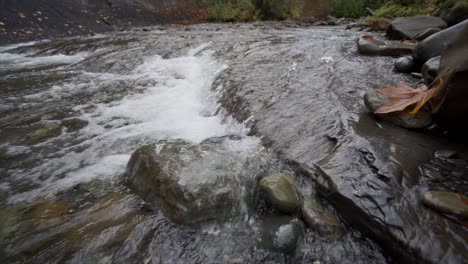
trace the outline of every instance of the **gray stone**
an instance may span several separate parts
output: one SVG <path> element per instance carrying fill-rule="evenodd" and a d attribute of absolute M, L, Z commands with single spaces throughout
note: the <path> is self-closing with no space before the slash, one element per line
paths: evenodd
<path fill-rule="evenodd" d="M 421 42 L 417 44 L 412 53 L 414 60 L 418 62 L 421 65 L 431 58 L 436 57 L 441 55 L 443 50 L 446 46 L 453 35 L 462 30 L 464 26 L 468 24 L 468 20 L 463 22 L 432 35 Z"/>
<path fill-rule="evenodd" d="M 414 70 L 415 66 L 415 64 L 411 56 L 406 56 L 397 59 L 394 64 L 395 71 L 403 73 L 410 73 Z"/>
<path fill-rule="evenodd" d="M 426 63 L 423 64 L 422 71 L 421 71 L 424 81 L 427 85 L 431 84 L 436 78 L 438 76 L 440 64 L 440 56 L 429 59 Z"/>
<path fill-rule="evenodd" d="M 413 129 L 424 128 L 428 126 L 432 123 L 432 116 L 430 112 L 424 111 L 419 111 L 417 114 L 413 115 L 408 112 L 404 111 L 396 112 L 382 114 L 374 114 L 376 118 L 383 120 L 405 128 Z M 373 114 L 377 109 L 388 101 L 387 95 L 379 93 L 374 90 L 372 90 L 365 94 L 364 100 L 366 105 Z"/>
<path fill-rule="evenodd" d="M 463 195 L 451 192 L 433 191 L 424 193 L 423 200 L 424 204 L 434 209 L 443 213 L 451 214 L 461 216 L 468 219 L 468 197 Z"/>
<path fill-rule="evenodd" d="M 359 53 L 363 55 L 384 56 L 400 56 L 408 54 L 411 54 L 416 44 L 408 43 L 404 43 L 397 41 L 387 41 L 387 42 L 380 40 L 376 39 L 372 36 L 367 35 L 361 37 L 357 39 L 357 48 Z"/>
<path fill-rule="evenodd" d="M 281 174 L 276 174 L 271 176 L 265 177 L 261 179 L 259 185 L 261 190 L 266 194 L 266 198 L 269 204 L 279 211 L 285 213 L 292 213 L 298 208 L 299 204 L 299 199 L 297 191 L 294 185 L 295 178 L 293 175 Z"/>
<path fill-rule="evenodd" d="M 387 32 L 387 36 L 392 39 L 398 39 L 396 40 L 407 39 L 412 40 L 419 34 L 424 31 L 431 28 L 436 28 L 445 29 L 448 25 L 441 19 L 436 17 L 428 16 L 416 16 L 412 17 L 400 17 L 394 20 L 388 28 Z"/>
<path fill-rule="evenodd" d="M 443 29 L 437 28 L 430 28 L 428 29 L 423 31 L 417 34 L 414 38 L 414 40 L 419 41 L 421 41 L 436 33 L 440 32 Z"/>

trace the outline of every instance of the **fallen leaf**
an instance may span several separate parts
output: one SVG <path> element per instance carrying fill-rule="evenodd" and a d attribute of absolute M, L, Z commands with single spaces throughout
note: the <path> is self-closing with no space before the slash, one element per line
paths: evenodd
<path fill-rule="evenodd" d="M 416 104 L 415 109 L 409 113 L 411 114 L 415 114 L 434 96 L 444 87 L 444 81 L 441 77 L 439 80 L 439 85 L 431 89 L 429 89 L 426 85 L 422 84 L 417 87 L 418 88 L 413 88 L 409 85 L 398 82 L 395 87 L 388 87 L 384 88 L 376 89 L 377 92 L 384 94 L 388 96 L 388 102 L 378 108 L 375 112 L 377 114 L 382 114 L 400 111 L 402 111 L 411 105 Z"/>

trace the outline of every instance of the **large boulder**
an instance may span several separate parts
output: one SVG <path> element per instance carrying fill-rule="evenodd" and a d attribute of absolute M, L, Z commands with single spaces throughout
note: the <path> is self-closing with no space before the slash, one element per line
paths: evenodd
<path fill-rule="evenodd" d="M 468 130 L 468 125 L 463 121 L 468 115 L 468 105 L 466 101 L 468 97 L 468 44 L 468 23 L 465 22 L 459 25 L 460 29 L 452 35 L 446 47 L 442 53 L 439 72 L 439 76 L 446 79 L 449 75 L 448 81 L 445 87 L 445 92 L 439 95 L 443 96 L 444 102 L 437 116 L 439 122 L 444 125 L 452 131 L 452 134 L 464 136 Z"/>
<path fill-rule="evenodd" d="M 468 20 L 467 20 L 454 26 L 441 31 L 437 33 L 432 35 L 416 45 L 415 49 L 413 51 L 413 58 L 421 65 L 431 58 L 438 56 L 440 56 L 443 50 L 446 46 L 453 35 L 459 32 L 468 24 Z"/>
<path fill-rule="evenodd" d="M 134 152 L 127 166 L 128 181 L 135 192 L 142 197 L 155 209 L 161 209 L 165 215 L 176 223 L 194 225 L 211 220 L 223 221 L 233 214 L 244 201 L 239 181 L 248 181 L 252 173 L 246 166 L 247 158 L 230 150 L 229 144 L 236 144 L 238 141 L 228 138 L 218 138 L 214 140 L 206 141 L 196 145 L 184 140 L 161 141 L 155 144 L 144 146 Z"/>
<path fill-rule="evenodd" d="M 396 40 L 407 39 L 413 39 L 420 33 L 432 28 L 436 28 L 445 29 L 448 25 L 441 19 L 436 17 L 428 16 L 415 16 L 413 17 L 400 17 L 394 20 L 388 28 L 387 32 L 387 36 L 392 39 L 398 39 Z"/>
<path fill-rule="evenodd" d="M 405 43 L 393 41 L 387 42 L 380 40 L 376 39 L 370 35 L 364 35 L 356 40 L 358 52 L 363 55 L 376 56 L 399 56 L 409 54 L 411 54 L 416 44 L 409 43 Z"/>

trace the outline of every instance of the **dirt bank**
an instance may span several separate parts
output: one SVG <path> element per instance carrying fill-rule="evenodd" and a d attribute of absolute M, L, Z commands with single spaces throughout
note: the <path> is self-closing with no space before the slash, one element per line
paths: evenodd
<path fill-rule="evenodd" d="M 186 1 L 176 0 L 167 1 L 159 0 L 92 0 L 37 0 L 33 1 L 23 0 L 5 0 L 0 2 L 0 45 L 3 44 L 75 35 L 86 35 L 138 26 L 145 26 L 159 24 L 182 23 L 193 23 L 204 19 L 206 15 L 202 9 L 196 8 L 195 0 Z"/>

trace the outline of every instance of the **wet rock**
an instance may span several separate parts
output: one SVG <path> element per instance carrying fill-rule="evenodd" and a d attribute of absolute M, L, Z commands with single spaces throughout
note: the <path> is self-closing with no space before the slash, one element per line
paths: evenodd
<path fill-rule="evenodd" d="M 363 106 L 357 100 L 356 94 L 363 94 L 377 86 L 395 84 L 395 75 L 388 71 L 389 58 L 369 58 L 347 56 L 349 49 L 337 49 L 334 57 L 343 56 L 340 66 L 333 69 L 322 67 L 316 62 L 305 60 L 295 68 L 294 81 L 302 84 L 292 85 L 290 79 L 281 76 L 289 76 L 290 69 L 281 65 L 281 61 L 288 60 L 304 48 L 319 58 L 330 51 L 329 46 L 339 43 L 344 46 L 350 40 L 337 37 L 330 40 L 318 32 L 313 36 L 301 38 L 271 47 L 267 45 L 256 51 L 252 51 L 248 57 L 236 57 L 236 64 L 218 76 L 215 85 L 222 85 L 225 91 L 220 101 L 225 109 L 240 121 L 255 116 L 255 133 L 261 137 L 286 160 L 290 161 L 315 181 L 319 193 L 324 196 L 351 226 L 358 228 L 381 245 L 384 252 L 398 263 L 463 263 L 468 257 L 467 247 L 468 235 L 464 227 L 430 210 L 417 200 L 420 188 L 418 184 L 425 179 L 419 175 L 421 161 L 430 159 L 437 149 L 449 148 L 443 140 L 417 132 L 405 130 L 384 122 L 377 124 L 373 118 L 366 114 L 360 114 Z M 311 49 L 308 44 L 320 35 L 324 43 Z M 267 62 L 259 70 L 258 61 L 266 58 L 273 59 Z M 343 256 L 352 256 L 344 249 L 339 251 Z M 347 93 L 351 88 L 354 93 Z"/>
<path fill-rule="evenodd" d="M 434 209 L 443 213 L 458 215 L 463 217 L 468 218 L 468 197 L 456 193 L 450 192 L 431 191 L 424 194 L 423 199 L 424 204 Z"/>
<path fill-rule="evenodd" d="M 417 114 L 413 115 L 405 111 L 395 112 L 384 114 L 374 114 L 374 116 L 380 119 L 394 124 L 405 128 L 414 129 L 424 128 L 428 126 L 432 123 L 432 113 L 425 111 L 419 111 Z M 373 114 L 377 109 L 388 101 L 387 95 L 379 93 L 374 90 L 372 90 L 365 94 L 364 100 L 366 105 Z"/>
<path fill-rule="evenodd" d="M 395 71 L 403 73 L 411 73 L 415 68 L 415 63 L 411 56 L 406 56 L 397 59 L 394 64 Z"/>
<path fill-rule="evenodd" d="M 443 29 L 437 28 L 430 28 L 428 29 L 423 31 L 418 34 L 414 37 L 414 40 L 419 41 L 421 41 L 436 33 L 440 32 Z"/>
<path fill-rule="evenodd" d="M 71 118 L 73 119 L 69 119 L 62 121 L 62 125 L 66 127 L 68 132 L 74 132 L 79 130 L 87 126 L 88 125 L 88 121 L 76 118 Z"/>
<path fill-rule="evenodd" d="M 422 68 L 422 75 L 425 83 L 429 85 L 430 84 L 435 80 L 439 72 L 440 62 L 440 56 L 429 59 L 426 63 L 425 62 Z"/>
<path fill-rule="evenodd" d="M 435 28 L 445 29 L 448 25 L 441 19 L 436 17 L 426 16 L 416 16 L 412 17 L 400 17 L 394 20 L 388 28 L 387 32 L 387 36 L 392 39 L 400 40 L 403 39 L 409 39 L 411 40 L 415 38 L 415 36 L 428 29 Z"/>
<path fill-rule="evenodd" d="M 468 51 L 467 47 L 468 39 L 468 20 L 451 28 L 460 27 L 460 29 L 454 30 L 446 47 L 442 53 L 440 61 L 440 67 L 439 72 L 443 78 L 447 81 L 443 92 L 438 95 L 440 99 L 444 99 L 443 103 L 437 115 L 438 122 L 444 127 L 449 130 L 449 134 L 466 141 L 466 134 L 468 130 L 468 125 L 464 122 L 460 122 L 460 117 L 464 117 L 468 115 L 468 104 L 465 102 L 468 97 L 468 91 L 467 87 L 468 79 Z"/>
<path fill-rule="evenodd" d="M 274 251 L 281 252 L 287 254 L 292 254 L 295 250 L 298 242 L 301 238 L 305 230 L 304 225 L 301 221 L 292 217 L 286 216 L 279 216 L 273 215 L 261 220 L 259 230 L 259 237 L 258 245 L 259 247 L 270 251 Z"/>
<path fill-rule="evenodd" d="M 443 50 L 446 46 L 453 35 L 462 30 L 464 26 L 468 24 L 468 20 L 434 34 L 417 44 L 412 53 L 414 60 L 418 62 L 421 65 L 431 58 L 435 57 L 440 56 Z"/>
<path fill-rule="evenodd" d="M 281 174 L 276 174 L 271 176 L 265 177 L 261 179 L 259 184 L 260 190 L 266 194 L 266 198 L 269 204 L 279 211 L 285 213 L 292 213 L 298 208 L 299 204 L 299 198 L 294 183 L 295 178 L 293 175 Z"/>
<path fill-rule="evenodd" d="M 373 31 L 386 31 L 391 24 L 393 20 L 388 18 L 382 17 L 376 21 L 370 24 L 370 28 L 371 27 Z"/>
<path fill-rule="evenodd" d="M 127 174 L 129 182 L 134 191 L 142 197 L 155 209 L 161 209 L 164 214 L 176 223 L 192 225 L 212 220 L 222 221 L 226 219 L 236 211 L 237 206 L 240 202 L 241 191 L 236 180 L 244 174 L 249 173 L 243 164 L 245 160 L 235 158 L 235 153 L 229 151 L 223 144 L 232 139 L 222 138 L 221 142 L 209 141 L 196 145 L 184 140 L 161 141 L 156 144 L 144 146 L 134 152 L 127 166 Z"/>
<path fill-rule="evenodd" d="M 458 0 L 451 6 L 447 6 L 447 4 L 443 5 L 437 10 L 434 13 L 434 15 L 442 18 L 450 26 L 454 25 L 468 19 L 468 6 L 466 5 L 466 1 L 462 0 Z"/>
<path fill-rule="evenodd" d="M 50 201 L 44 200 L 39 202 L 37 206 L 33 209 L 30 215 L 32 220 L 35 225 L 44 225 L 53 224 L 59 221 L 59 217 L 66 215 L 72 207 L 70 203 L 63 201 Z"/>
<path fill-rule="evenodd" d="M 335 232 L 339 226 L 337 217 L 330 212 L 328 212 L 320 201 L 311 197 L 304 197 L 301 206 L 301 213 L 302 217 L 309 228 L 320 233 L 327 234 Z"/>
<path fill-rule="evenodd" d="M 393 42 L 386 42 L 376 39 L 372 36 L 366 35 L 361 37 L 357 41 L 357 48 L 359 53 L 364 55 L 387 56 L 399 56 L 408 54 L 412 54 L 411 53 L 415 46 L 416 45 L 411 43 Z"/>
<path fill-rule="evenodd" d="M 55 137 L 61 134 L 61 131 L 62 127 L 57 123 L 50 123 L 44 125 L 38 129 L 27 135 L 27 139 L 32 143 L 38 143 L 46 140 L 49 138 Z"/>

